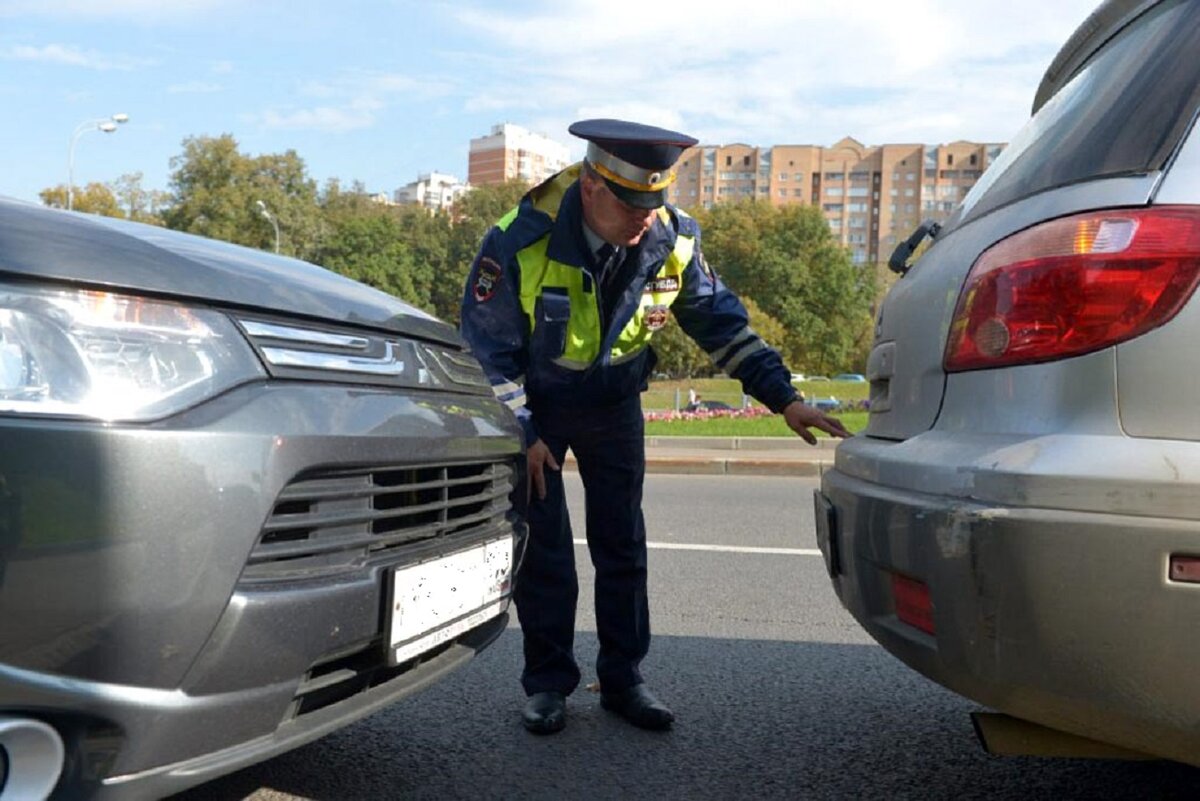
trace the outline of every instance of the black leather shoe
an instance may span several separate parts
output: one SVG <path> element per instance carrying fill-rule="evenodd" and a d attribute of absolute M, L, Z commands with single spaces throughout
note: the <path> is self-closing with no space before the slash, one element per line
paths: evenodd
<path fill-rule="evenodd" d="M 605 709 L 617 713 L 633 724 L 641 728 L 653 730 L 664 730 L 670 728 L 674 720 L 674 716 L 670 709 L 660 702 L 644 684 L 638 684 L 622 692 L 601 694 L 601 706 Z"/>
<path fill-rule="evenodd" d="M 540 692 L 530 696 L 523 712 L 523 723 L 526 729 L 537 734 L 550 734 L 560 731 L 564 728 L 566 721 L 565 696 L 557 692 Z"/>

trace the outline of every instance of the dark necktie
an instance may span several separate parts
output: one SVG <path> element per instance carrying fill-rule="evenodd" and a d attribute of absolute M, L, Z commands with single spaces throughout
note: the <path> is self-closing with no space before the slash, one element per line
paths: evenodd
<path fill-rule="evenodd" d="M 595 279 L 600 288 L 603 306 L 601 310 L 603 324 L 606 329 L 613 315 L 617 301 L 621 293 L 619 283 L 619 277 L 626 250 L 606 243 L 596 253 L 596 268 Z"/>

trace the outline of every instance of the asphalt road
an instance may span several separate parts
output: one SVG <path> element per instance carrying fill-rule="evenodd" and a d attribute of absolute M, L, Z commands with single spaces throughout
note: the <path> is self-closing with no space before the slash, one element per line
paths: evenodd
<path fill-rule="evenodd" d="M 670 733 L 640 732 L 599 708 L 597 695 L 581 690 L 569 699 L 569 727 L 553 737 L 533 737 L 520 728 L 520 636 L 515 627 L 466 668 L 433 688 L 306 747 L 177 796 L 177 801 L 311 799 L 657 799 L 1028 799 L 1195 798 L 1200 790 L 1200 770 L 1173 764 L 990 757 L 977 746 L 967 714 L 978 708 L 912 672 L 873 643 L 836 602 L 815 547 L 810 497 L 816 479 L 748 477 L 650 476 L 645 507 L 650 542 L 651 610 L 655 638 L 643 671 L 651 687 L 676 711 L 677 725 Z M 576 649 L 588 683 L 596 651 L 586 550 L 579 547 L 581 592 Z M 582 494 L 577 476 L 568 474 L 574 520 L 582 521 Z"/>

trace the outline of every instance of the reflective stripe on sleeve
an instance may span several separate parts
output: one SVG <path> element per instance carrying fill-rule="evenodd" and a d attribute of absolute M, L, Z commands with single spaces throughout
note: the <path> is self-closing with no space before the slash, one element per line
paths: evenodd
<path fill-rule="evenodd" d="M 502 398 L 506 395 L 522 390 L 522 384 L 510 381 L 492 385 L 493 391 L 498 398 Z"/>
<path fill-rule="evenodd" d="M 741 346 L 745 342 L 758 336 L 749 326 L 746 326 L 733 337 L 726 345 L 709 352 L 709 355 L 713 362 L 721 367 L 721 361 L 725 358 L 727 354 Z"/>
<path fill-rule="evenodd" d="M 728 375 L 732 376 L 743 360 L 752 354 L 762 350 L 767 349 L 767 345 L 759 338 L 755 337 L 754 341 L 747 344 L 736 353 L 733 356 L 722 368 Z"/>

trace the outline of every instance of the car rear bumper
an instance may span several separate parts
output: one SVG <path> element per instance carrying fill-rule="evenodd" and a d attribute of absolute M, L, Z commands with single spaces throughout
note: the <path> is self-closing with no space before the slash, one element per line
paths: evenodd
<path fill-rule="evenodd" d="M 831 526 L 817 533 L 824 553 L 834 559 L 833 584 L 843 604 L 878 642 L 911 667 L 956 692 L 1008 714 L 1140 752 L 1200 765 L 1200 686 L 1193 667 L 1200 662 L 1200 640 L 1190 635 L 1200 614 L 1200 586 L 1169 582 L 1166 570 L 1170 554 L 1197 554 L 1200 540 L 1192 520 L 1020 504 L 1027 494 L 1010 494 L 1024 482 L 1037 484 L 1037 470 L 1021 474 L 1008 462 L 1004 477 L 980 475 L 1004 462 L 1001 454 L 971 460 L 969 470 L 936 447 L 864 441 L 848 441 L 838 455 L 839 466 L 823 475 L 821 494 L 832 505 Z M 892 588 L 894 574 L 922 582 L 929 587 L 934 634 L 900 621 Z M 1074 486 L 1076 493 L 1056 495 L 1059 506 L 1090 505 L 1097 491 L 1086 476 L 1059 477 L 1060 486 Z M 960 495 L 936 495 L 863 477 L 867 475 L 906 477 L 896 484 L 971 487 Z M 940 483 L 935 476 L 959 474 L 957 484 Z M 989 488 L 1000 488 L 1007 501 L 988 497 Z"/>

